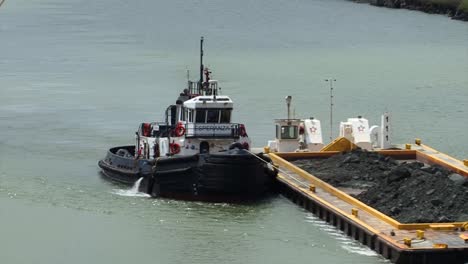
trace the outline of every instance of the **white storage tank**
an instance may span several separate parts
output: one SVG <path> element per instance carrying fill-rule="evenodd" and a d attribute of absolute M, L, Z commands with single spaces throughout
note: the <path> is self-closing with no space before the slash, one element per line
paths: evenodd
<path fill-rule="evenodd" d="M 311 119 L 306 119 L 303 121 L 304 127 L 304 138 L 305 142 L 307 145 L 307 149 L 310 151 L 319 151 L 324 147 L 323 140 L 321 126 L 321 121 L 313 118 L 309 118 Z"/>
<path fill-rule="evenodd" d="M 372 148 L 370 133 L 369 124 L 368 120 L 359 116 L 356 118 L 348 118 L 347 122 L 340 122 L 340 136 L 346 138 L 362 149 L 371 150 Z"/>

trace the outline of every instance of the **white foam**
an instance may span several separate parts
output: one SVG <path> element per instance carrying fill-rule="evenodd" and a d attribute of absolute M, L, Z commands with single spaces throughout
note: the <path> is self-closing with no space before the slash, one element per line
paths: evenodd
<path fill-rule="evenodd" d="M 139 193 L 139 189 L 142 179 L 143 181 L 143 177 L 139 178 L 141 179 L 138 179 L 132 187 L 132 188 L 127 190 L 121 189 L 115 189 L 114 188 L 113 193 L 118 195 L 120 196 L 133 197 L 150 197 L 150 195 L 146 193 L 140 192 Z"/>
<path fill-rule="evenodd" d="M 351 253 L 367 256 L 378 256 L 378 254 L 367 247 L 363 245 L 359 242 L 352 239 L 347 236 L 341 231 L 317 217 L 307 213 L 306 217 L 305 222 L 312 223 L 316 226 L 321 230 L 327 233 L 335 239 L 336 239 L 342 248 Z"/>
<path fill-rule="evenodd" d="M 379 255 L 375 252 L 363 246 L 343 245 L 341 245 L 342 248 L 352 253 L 355 253 L 360 255 L 369 256 L 377 256 Z"/>

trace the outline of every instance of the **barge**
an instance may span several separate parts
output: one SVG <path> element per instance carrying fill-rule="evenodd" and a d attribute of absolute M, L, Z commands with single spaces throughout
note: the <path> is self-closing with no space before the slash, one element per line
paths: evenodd
<path fill-rule="evenodd" d="M 276 138 L 268 142 L 265 151 L 274 162 L 279 172 L 277 177 L 278 189 L 283 195 L 328 223 L 396 264 L 435 264 L 446 263 L 461 264 L 468 263 L 468 218 L 450 222 L 403 223 L 362 202 L 356 198 L 356 190 L 337 187 L 302 169 L 295 164 L 295 160 L 321 160 L 334 157 L 358 148 L 364 151 L 374 152 L 402 163 L 418 162 L 427 166 L 437 166 L 452 172 L 468 182 L 468 160 L 460 161 L 423 144 L 419 138 L 413 144 L 395 145 L 391 144 L 391 120 L 388 114 L 383 114 L 380 126 L 369 126 L 368 120 L 362 117 L 352 118 L 340 124 L 340 137 L 325 146 L 322 141 L 320 121 L 316 119 L 291 119 L 288 113 L 288 118 L 275 120 L 276 126 Z M 423 190 L 429 195 L 440 190 Z M 467 205 L 463 204 L 461 209 L 466 211 Z M 291 99 L 287 97 L 288 109 Z"/>

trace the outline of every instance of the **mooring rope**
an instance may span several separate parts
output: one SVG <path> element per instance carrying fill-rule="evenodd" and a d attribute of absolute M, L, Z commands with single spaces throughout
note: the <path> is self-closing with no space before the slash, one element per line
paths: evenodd
<path fill-rule="evenodd" d="M 297 182 L 302 186 L 308 187 L 307 186 L 307 185 L 302 182 L 294 177 L 290 174 L 284 170 L 280 168 L 279 169 L 279 166 L 275 168 L 280 172 L 288 176 L 292 179 Z M 273 169 L 274 167 L 271 163 L 261 158 L 254 153 L 246 149 L 242 149 L 254 156 L 258 159 L 267 164 L 267 165 L 269 169 Z"/>
<path fill-rule="evenodd" d="M 268 165 L 271 165 L 271 163 L 266 161 L 266 160 L 263 159 L 258 156 L 254 153 L 249 150 L 245 149 L 242 149 L 245 151 L 249 153 L 255 157 Z"/>
<path fill-rule="evenodd" d="M 282 173 L 288 176 L 289 176 L 290 179 L 292 179 L 297 182 L 300 186 L 304 187 L 308 187 L 308 185 L 301 181 L 297 179 L 287 172 L 283 170 L 278 167 L 277 169 Z"/>

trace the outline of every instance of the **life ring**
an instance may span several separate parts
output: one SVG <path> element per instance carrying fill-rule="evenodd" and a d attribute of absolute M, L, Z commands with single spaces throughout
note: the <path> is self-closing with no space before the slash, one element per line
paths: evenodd
<path fill-rule="evenodd" d="M 180 137 L 184 135 L 186 130 L 185 131 L 185 127 L 181 124 L 183 123 L 178 123 L 178 125 L 176 127 L 174 132 L 176 137 Z"/>
<path fill-rule="evenodd" d="M 181 149 L 179 144 L 175 143 L 171 143 L 170 146 L 170 150 L 171 154 L 177 154 L 179 153 Z"/>

